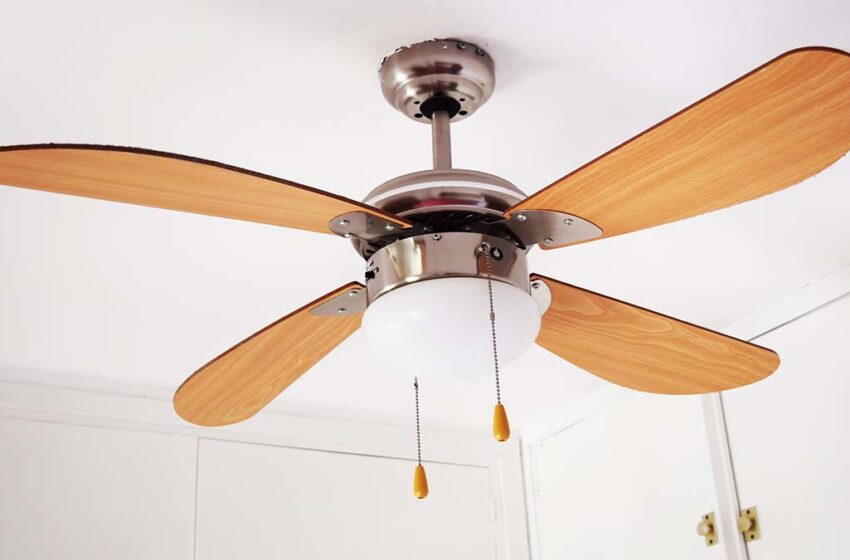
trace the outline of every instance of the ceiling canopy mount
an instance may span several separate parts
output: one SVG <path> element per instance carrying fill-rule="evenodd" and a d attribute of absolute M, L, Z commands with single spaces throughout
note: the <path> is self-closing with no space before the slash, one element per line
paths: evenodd
<path fill-rule="evenodd" d="M 435 39 L 399 48 L 382 62 L 379 73 L 383 93 L 388 102 L 401 112 L 414 120 L 428 123 L 435 112 L 446 111 L 453 122 L 471 115 L 488 100 L 495 86 L 495 67 L 492 57 L 480 46 L 457 39 Z"/>

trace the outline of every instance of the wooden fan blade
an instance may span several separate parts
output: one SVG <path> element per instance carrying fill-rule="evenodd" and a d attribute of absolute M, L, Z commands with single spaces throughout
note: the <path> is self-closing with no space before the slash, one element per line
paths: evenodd
<path fill-rule="evenodd" d="M 174 154 L 134 148 L 107 146 L 64 144 L 46 144 L 0 147 L 0 184 L 66 194 L 235 219 L 332 234 L 328 227 L 329 222 L 337 216 L 351 212 L 366 212 L 403 227 L 410 226 L 405 220 L 372 207 L 336 195 L 284 180 L 211 161 Z"/>
<path fill-rule="evenodd" d="M 343 315 L 316 315 L 309 311 L 331 299 L 352 290 L 364 288 L 360 283 L 352 282 L 333 291 L 275 322 L 236 345 L 201 368 L 187 379 L 174 394 L 173 402 L 176 412 L 187 421 L 204 426 L 221 426 L 248 419 L 258 412 L 327 354 L 359 328 L 363 313 Z"/>
<path fill-rule="evenodd" d="M 780 357 L 773 351 L 654 312 L 539 275 L 533 274 L 531 280 L 545 282 L 552 294 L 551 305 L 543 317 L 537 344 L 589 372 L 619 385 L 647 392 L 673 394 L 691 394 L 721 391 L 749 384 L 767 377 L 777 369 Z"/>
<path fill-rule="evenodd" d="M 631 139 L 512 207 L 507 214 L 527 210 L 550 210 L 570 213 L 595 223 L 609 237 L 679 220 L 730 206 L 781 190 L 812 176 L 837 161 L 850 147 L 850 54 L 827 48 L 804 48 L 786 53 Z"/>

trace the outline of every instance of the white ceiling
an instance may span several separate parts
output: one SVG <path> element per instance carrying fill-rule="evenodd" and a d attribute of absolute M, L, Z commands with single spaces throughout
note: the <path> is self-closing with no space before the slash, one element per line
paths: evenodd
<path fill-rule="evenodd" d="M 843 0 L 578 2 L 409 2 L 148 1 L 144 5 L 84 0 L 73 2 L 5 3 L 0 48 L 0 144 L 79 142 L 139 146 L 208 158 L 275 175 L 359 199 L 381 181 L 430 165 L 430 131 L 392 111 L 380 94 L 375 71 L 382 57 L 399 45 L 439 36 L 460 37 L 483 44 L 497 61 L 498 87 L 487 107 L 454 128 L 455 165 L 499 174 L 530 193 L 785 50 L 816 43 L 850 50 L 850 3 Z M 201 364 L 259 328 L 317 296 L 361 275 L 361 263 L 348 244 L 334 237 L 233 221 L 6 188 L 0 190 L 0 373 L 7 378 L 167 394 Z M 709 327 L 721 327 L 850 262 L 850 160 L 845 159 L 803 185 L 750 204 L 683 222 L 559 251 L 533 253 L 532 269 Z M 274 406 L 307 412 L 319 410 L 408 422 L 412 395 L 406 372 L 377 372 L 356 334 L 277 400 Z M 605 384 L 536 347 L 505 372 L 505 397 L 515 425 L 599 390 Z M 488 424 L 493 391 L 489 381 L 423 386 L 423 415 L 433 425 L 474 428 Z"/>

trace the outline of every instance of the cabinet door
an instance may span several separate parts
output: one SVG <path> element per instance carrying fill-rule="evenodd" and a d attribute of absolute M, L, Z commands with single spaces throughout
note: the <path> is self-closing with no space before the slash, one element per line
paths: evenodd
<path fill-rule="evenodd" d="M 114 560 L 192 560 L 193 546 L 196 442 L 195 438 L 0 418 L 0 558 L 7 560 Z"/>
<path fill-rule="evenodd" d="M 850 499 L 850 334 L 850 297 L 846 297 L 762 337 L 757 342 L 778 351 L 782 361 L 779 370 L 769 378 L 757 384 L 723 394 L 730 444 L 742 507 L 757 506 L 761 524 L 762 539 L 748 544 L 751 560 L 802 559 L 834 560 L 850 558 L 850 542 L 844 537 L 850 515 L 847 510 Z"/>
<path fill-rule="evenodd" d="M 488 468 L 426 463 L 431 495 L 420 501 L 411 494 L 414 462 L 359 455 L 217 441 L 200 441 L 197 560 L 248 558 L 285 558 L 289 560 L 338 560 L 343 558 L 379 560 L 488 559 L 495 558 L 495 532 L 492 518 L 489 472 Z"/>
<path fill-rule="evenodd" d="M 633 393 L 599 410 L 593 415 L 543 440 L 532 449 L 535 489 L 534 500 L 539 557 L 545 560 L 579 559 L 586 560 L 635 560 L 723 558 L 722 546 L 707 547 L 695 531 L 700 516 L 715 509 L 715 497 L 699 397 L 665 396 Z"/>

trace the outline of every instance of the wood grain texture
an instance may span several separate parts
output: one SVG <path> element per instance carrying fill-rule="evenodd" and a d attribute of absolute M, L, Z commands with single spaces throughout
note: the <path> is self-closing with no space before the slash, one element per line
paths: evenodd
<path fill-rule="evenodd" d="M 211 161 L 162 152 L 122 147 L 63 144 L 0 147 L 0 184 L 139 205 L 235 219 L 332 234 L 328 227 L 330 220 L 344 213 L 362 211 L 384 218 L 403 227 L 410 226 L 405 220 L 372 207 L 336 195 L 284 180 Z"/>
<path fill-rule="evenodd" d="M 208 363 L 187 379 L 175 393 L 173 402 L 176 412 L 187 421 L 204 426 L 221 426 L 245 420 L 253 416 L 338 345 L 359 328 L 362 315 L 324 316 L 310 314 L 310 309 L 338 295 L 355 288 L 364 288 L 360 283 L 352 282 L 314 301 L 261 330 Z"/>
<path fill-rule="evenodd" d="M 514 206 L 508 213 L 531 209 L 560 211 L 577 215 L 596 224 L 609 237 L 679 220 L 744 202 L 792 186 L 831 165 L 850 149 L 850 54 L 826 48 L 806 48 L 784 54 L 612 150 Z"/>
<path fill-rule="evenodd" d="M 543 317 L 537 344 L 589 372 L 619 385 L 647 392 L 671 394 L 695 394 L 726 390 L 756 382 L 770 375 L 779 367 L 779 356 L 771 350 L 752 344 L 611 298 L 545 277 L 533 274 L 531 279 L 544 281 L 552 293 L 552 303 Z"/>

